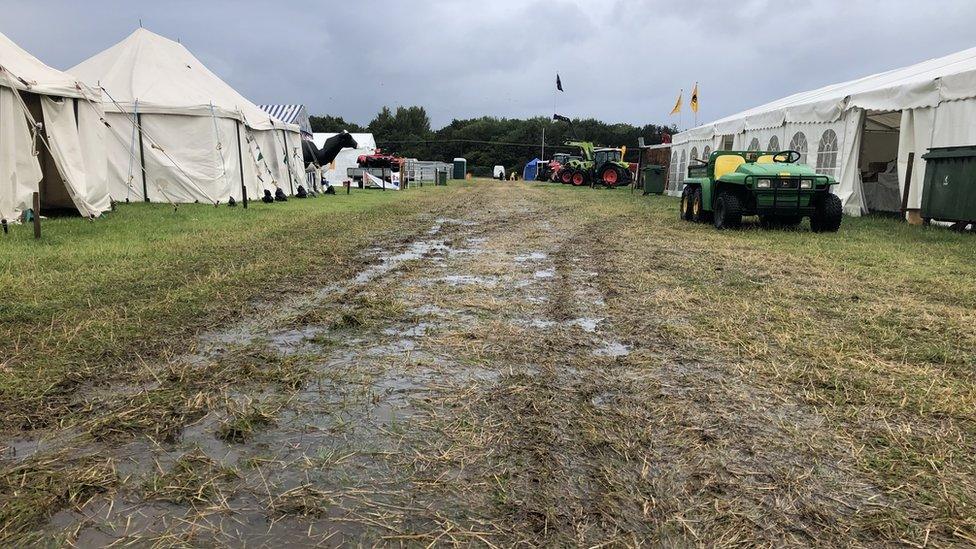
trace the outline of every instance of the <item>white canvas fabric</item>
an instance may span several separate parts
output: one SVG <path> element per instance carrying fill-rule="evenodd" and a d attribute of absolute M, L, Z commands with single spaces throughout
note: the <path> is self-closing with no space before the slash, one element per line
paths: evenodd
<path fill-rule="evenodd" d="M 241 95 L 212 72 L 184 46 L 141 27 L 120 42 L 73 67 L 69 72 L 87 83 L 105 88 L 118 104 L 105 105 L 106 111 L 134 112 L 137 98 L 140 113 L 171 114 L 210 116 L 212 103 L 218 116 L 242 120 L 255 129 L 287 129 L 298 132 L 298 127 L 277 120 Z"/>
<path fill-rule="evenodd" d="M 92 188 L 99 188 L 100 192 L 90 201 L 88 197 L 92 196 L 87 179 L 86 160 L 79 133 L 79 127 L 74 110 L 74 102 L 69 99 L 56 99 L 46 96 L 41 96 L 41 103 L 43 111 L 45 128 L 52 155 L 61 174 L 47 174 L 52 178 L 60 175 L 63 179 L 65 188 L 78 211 L 87 217 L 97 217 L 105 208 L 110 207 L 103 183 L 93 181 Z M 99 173 L 96 167 L 92 174 L 94 178 Z M 99 143 L 91 143 L 96 149 Z M 93 164 L 98 159 L 92 158 Z"/>
<path fill-rule="evenodd" d="M 32 207 L 32 193 L 39 191 L 40 182 L 46 177 L 51 185 L 64 179 L 64 190 L 82 215 L 95 217 L 110 208 L 102 169 L 97 159 L 105 157 L 99 137 L 103 112 L 94 102 L 99 100 L 98 94 L 71 76 L 46 65 L 0 34 L 0 218 L 15 221 L 25 209 Z M 41 120 L 34 121 L 44 125 L 45 131 L 34 143 L 24 97 L 28 92 L 40 97 L 43 115 Z M 48 174 L 42 169 L 35 148 L 44 148 L 46 143 L 57 167 Z M 91 156 L 91 174 L 86 163 Z M 77 117 L 74 106 L 77 102 L 78 108 Z"/>
<path fill-rule="evenodd" d="M 299 126 L 281 122 L 249 101 L 212 72 L 182 45 L 144 29 L 138 29 L 122 41 L 72 68 L 72 73 L 90 83 L 96 83 L 104 90 L 106 110 L 113 127 L 110 149 L 109 187 L 115 200 L 144 200 L 143 186 L 150 201 L 225 203 L 231 198 L 240 201 L 246 186 L 249 199 L 259 198 L 266 187 L 273 191 L 277 182 L 286 194 L 291 194 L 285 143 L 299 139 Z M 256 147 L 261 148 L 263 158 L 258 167 Z M 141 132 L 133 129 L 135 119 L 140 120 Z M 141 160 L 145 157 L 145 175 Z"/>
<path fill-rule="evenodd" d="M 0 219 L 11 221 L 16 219 L 23 210 L 30 208 L 32 193 L 37 190 L 42 174 L 37 158 L 32 153 L 32 136 L 21 106 L 11 88 L 0 86 Z"/>
<path fill-rule="evenodd" d="M 898 150 L 898 173 L 900 189 L 904 191 L 908 156 L 914 152 L 915 160 L 907 208 L 920 207 L 925 164 L 921 157 L 932 146 L 976 145 L 976 47 L 943 57 L 786 97 L 674 135 L 675 151 L 711 143 L 713 149 L 721 144 L 723 136 L 734 136 L 735 149 L 746 149 L 754 136 L 781 130 L 780 143 L 784 149 L 789 148 L 791 134 L 802 130 L 807 136 L 811 163 L 824 128 L 829 127 L 837 133 L 839 149 L 836 193 L 841 197 L 847 214 L 858 215 L 867 210 L 859 168 L 860 145 L 863 139 L 863 128 L 870 115 L 901 120 Z"/>

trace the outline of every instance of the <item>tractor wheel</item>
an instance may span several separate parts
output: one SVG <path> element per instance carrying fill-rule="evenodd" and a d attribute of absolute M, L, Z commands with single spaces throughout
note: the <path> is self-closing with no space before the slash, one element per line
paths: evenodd
<path fill-rule="evenodd" d="M 573 170 L 566 168 L 562 168 L 559 173 L 560 181 L 564 184 L 572 184 Z"/>
<path fill-rule="evenodd" d="M 574 170 L 572 173 L 572 185 L 577 187 L 586 185 L 589 179 L 584 171 L 580 170 Z"/>
<path fill-rule="evenodd" d="M 693 192 L 691 198 L 691 211 L 690 220 L 696 223 L 701 223 L 706 222 L 703 201 L 703 195 L 701 187 L 696 187 Z"/>
<path fill-rule="evenodd" d="M 692 221 L 692 197 L 695 191 L 691 188 L 686 186 L 682 192 L 679 213 L 679 219 L 686 221 Z"/>
<path fill-rule="evenodd" d="M 827 232 L 838 232 L 842 221 L 843 209 L 842 203 L 838 196 L 831 193 L 826 193 L 821 199 L 817 201 L 815 211 L 810 217 L 810 222 L 811 230 L 816 233 Z"/>
<path fill-rule="evenodd" d="M 610 187 L 616 187 L 620 182 L 620 175 L 616 167 L 617 166 L 609 165 L 601 171 L 599 178 L 604 185 Z"/>
<path fill-rule="evenodd" d="M 715 228 L 721 230 L 739 228 L 741 224 L 742 212 L 741 204 L 739 198 L 731 192 L 726 191 L 719 194 L 717 201 L 716 199 L 713 221 Z"/>

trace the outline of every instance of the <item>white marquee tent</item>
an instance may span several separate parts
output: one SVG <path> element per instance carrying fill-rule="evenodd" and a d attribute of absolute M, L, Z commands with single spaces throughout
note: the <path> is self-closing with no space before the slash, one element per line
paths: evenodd
<path fill-rule="evenodd" d="M 910 154 L 915 153 L 907 205 L 909 209 L 920 208 L 925 163 L 921 156 L 931 147 L 976 144 L 976 47 L 944 57 L 787 97 L 675 135 L 672 157 L 671 192 L 679 191 L 690 159 L 704 157 L 713 150 L 765 150 L 796 149 L 804 155 L 804 160 L 822 173 L 835 176 L 841 183 L 834 190 L 844 202 L 846 214 L 857 215 L 873 210 L 898 211 L 902 201 Z"/>
<path fill-rule="evenodd" d="M 358 145 L 357 149 L 344 149 L 339 152 L 332 165 L 325 167 L 324 178 L 334 185 L 338 185 L 348 179 L 347 169 L 358 167 L 358 156 L 363 155 L 369 155 L 374 153 L 376 149 L 375 139 L 372 133 L 353 133 L 352 136 Z M 314 133 L 313 140 L 317 148 L 323 147 L 326 140 L 338 134 L 336 133 Z"/>
<path fill-rule="evenodd" d="M 304 178 L 299 127 L 279 121 L 242 96 L 212 72 L 181 44 L 140 28 L 120 42 L 72 68 L 71 73 L 102 90 L 105 101 L 104 107 L 114 135 L 109 144 L 109 191 L 116 201 L 225 202 L 232 197 L 239 201 L 246 186 L 249 199 L 257 199 L 266 190 L 280 189 L 291 195 Z"/>
<path fill-rule="evenodd" d="M 107 160 L 103 140 L 105 134 L 98 94 L 77 81 L 71 76 L 47 66 L 0 33 L 0 220 L 15 221 L 24 210 L 32 208 L 32 194 L 40 193 L 42 213 L 46 208 L 74 208 L 87 217 L 96 217 L 111 207 L 105 181 Z"/>

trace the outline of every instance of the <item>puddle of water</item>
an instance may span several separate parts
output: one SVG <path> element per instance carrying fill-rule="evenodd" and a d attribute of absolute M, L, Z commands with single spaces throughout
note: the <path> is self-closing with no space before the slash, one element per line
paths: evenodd
<path fill-rule="evenodd" d="M 621 357 L 629 355 L 631 351 L 630 347 L 617 341 L 606 341 L 603 346 L 594 350 L 593 354 L 597 356 L 602 356 L 614 358 Z"/>
<path fill-rule="evenodd" d="M 473 284 L 487 286 L 494 286 L 498 283 L 495 279 L 483 276 L 469 275 L 448 275 L 437 279 L 439 280 L 453 286 Z"/>
<path fill-rule="evenodd" d="M 411 243 L 407 250 L 396 254 L 381 256 L 381 262 L 366 268 L 357 275 L 353 280 L 356 284 L 365 284 L 384 274 L 388 273 L 407 261 L 422 259 L 427 256 L 446 253 L 452 249 L 442 240 L 433 240 L 429 241 L 419 241 Z"/>
<path fill-rule="evenodd" d="M 432 323 L 426 322 L 421 322 L 406 329 L 394 327 L 387 328 L 383 330 L 383 335 L 393 336 L 397 336 L 409 338 L 421 337 L 425 335 L 429 329 L 433 327 Z"/>
<path fill-rule="evenodd" d="M 598 325 L 604 318 L 578 318 L 573 320 L 568 324 L 577 326 L 581 328 L 584 332 L 592 333 L 596 331 Z"/>
<path fill-rule="evenodd" d="M 533 261 L 540 261 L 544 260 L 548 258 L 547 254 L 543 252 L 533 252 L 523 255 L 515 256 L 515 262 L 521 263 Z"/>

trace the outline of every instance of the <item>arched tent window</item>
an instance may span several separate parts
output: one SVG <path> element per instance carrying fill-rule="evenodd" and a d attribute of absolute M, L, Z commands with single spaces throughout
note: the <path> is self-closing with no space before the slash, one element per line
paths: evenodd
<path fill-rule="evenodd" d="M 800 153 L 800 158 L 798 162 L 803 164 L 807 164 L 807 158 L 808 146 L 806 136 L 801 132 L 797 132 L 792 138 L 789 146 L 789 150 L 794 150 Z"/>
<path fill-rule="evenodd" d="M 767 151 L 774 152 L 780 152 L 780 146 L 778 136 L 775 135 L 770 138 L 768 146 Z"/>
<path fill-rule="evenodd" d="M 691 160 L 695 160 L 699 158 L 698 155 L 698 149 L 697 147 L 693 147 L 691 151 Z"/>
<path fill-rule="evenodd" d="M 748 151 L 759 151 L 760 149 L 760 142 L 758 138 L 753 138 L 750 143 L 749 148 L 748 146 Z"/>
<path fill-rule="evenodd" d="M 674 151 L 671 156 L 669 180 L 670 186 L 672 189 L 676 188 L 678 180 L 678 155 L 677 151 Z"/>
<path fill-rule="evenodd" d="M 824 132 L 819 143 L 817 154 L 816 171 L 821 174 L 836 177 L 837 167 L 838 145 L 837 136 L 834 130 L 829 129 Z"/>
<path fill-rule="evenodd" d="M 707 161 L 710 157 L 711 151 L 709 146 L 706 146 L 703 151 L 702 154 L 702 158 Z"/>
<path fill-rule="evenodd" d="M 686 151 L 682 150 L 680 158 L 679 171 L 679 176 L 678 181 L 682 183 L 684 182 L 686 176 L 687 160 Z"/>

